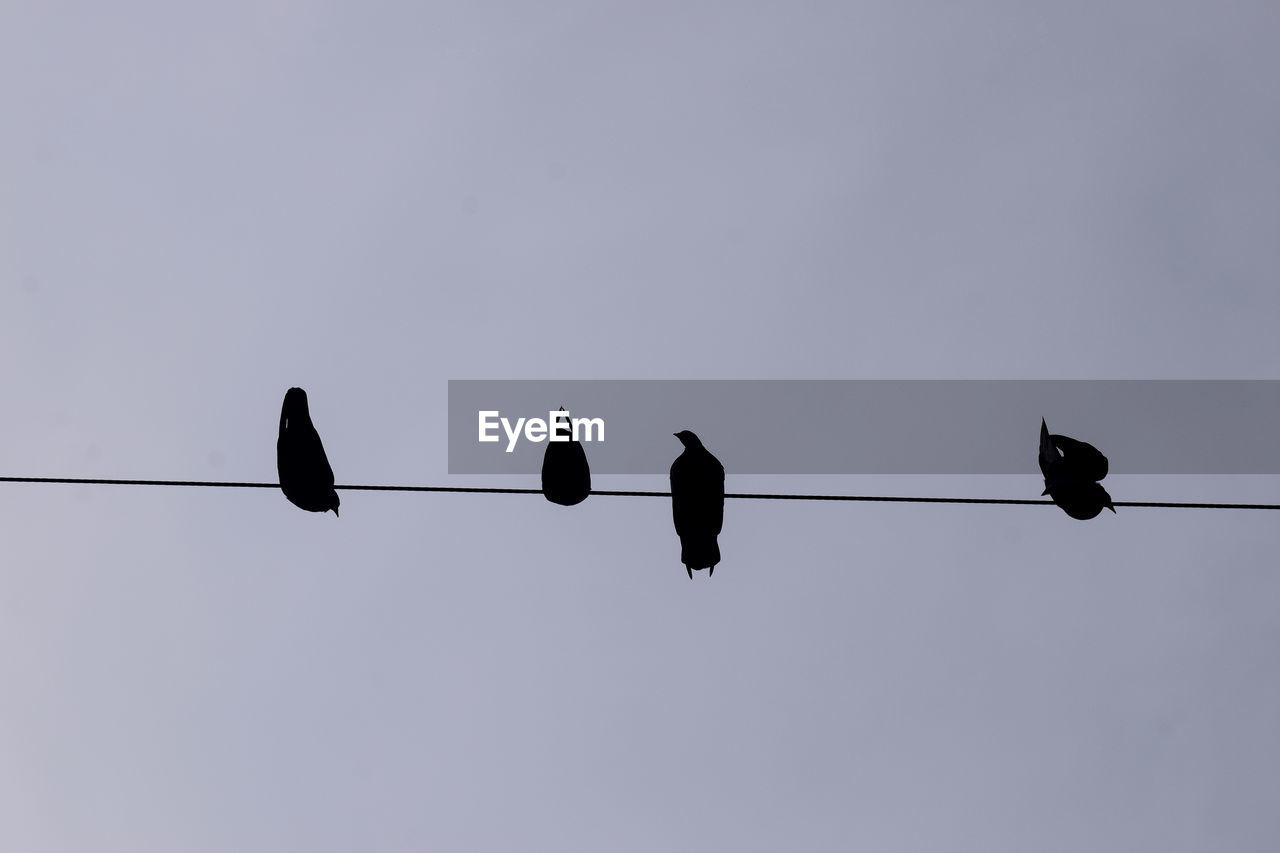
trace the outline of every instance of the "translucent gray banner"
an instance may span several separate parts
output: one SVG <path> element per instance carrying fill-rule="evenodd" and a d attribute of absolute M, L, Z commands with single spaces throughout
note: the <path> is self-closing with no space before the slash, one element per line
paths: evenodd
<path fill-rule="evenodd" d="M 533 441 L 539 430 L 525 431 L 529 419 L 547 420 L 562 405 L 572 418 L 603 420 L 603 441 L 593 428 L 584 446 L 594 474 L 665 474 L 682 447 L 672 433 L 692 429 L 732 474 L 786 474 L 923 475 L 1036 474 L 1040 418 L 1046 418 L 1050 431 L 1092 443 L 1109 458 L 1113 474 L 1242 475 L 1280 473 L 1280 380 L 450 380 L 448 384 L 448 461 L 450 474 L 537 474 L 547 443 Z M 479 441 L 481 412 L 488 414 L 493 441 Z M 514 441 L 510 433 L 526 418 Z"/>

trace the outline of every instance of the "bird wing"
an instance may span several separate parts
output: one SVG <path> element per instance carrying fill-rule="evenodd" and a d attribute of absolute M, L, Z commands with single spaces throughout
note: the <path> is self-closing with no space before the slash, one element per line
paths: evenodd
<path fill-rule="evenodd" d="M 724 468 L 710 453 L 695 454 L 687 450 L 674 461 L 670 472 L 673 518 L 677 533 L 681 537 L 719 534 L 723 524 L 724 490 Z"/>
<path fill-rule="evenodd" d="M 1108 474 L 1108 459 L 1091 444 L 1064 436 L 1056 435 L 1051 437 L 1056 446 L 1062 451 L 1064 464 L 1073 477 L 1098 482 Z"/>
<path fill-rule="evenodd" d="M 591 491 L 590 470 L 584 448 L 580 442 L 557 443 L 549 442 L 544 454 L 541 476 L 543 494 L 555 502 L 568 497 L 573 497 L 575 503 L 585 498 Z"/>
<path fill-rule="evenodd" d="M 334 475 L 318 433 L 311 420 L 306 395 L 299 389 L 289 389 L 282 406 L 278 444 L 278 467 L 282 483 L 304 487 L 331 487 L 334 483 Z"/>
<path fill-rule="evenodd" d="M 306 456 L 315 473 L 316 478 L 322 478 L 324 486 L 332 486 L 335 481 L 334 474 L 317 431 L 308 424 L 309 428 L 306 438 Z"/>

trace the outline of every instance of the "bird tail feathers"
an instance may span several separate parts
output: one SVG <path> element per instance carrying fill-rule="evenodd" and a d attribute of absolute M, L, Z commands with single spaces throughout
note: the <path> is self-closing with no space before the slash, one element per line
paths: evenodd
<path fill-rule="evenodd" d="M 721 557 L 717 539 L 713 537 L 685 537 L 681 539 L 682 546 L 681 559 L 687 568 L 693 569 L 712 568 L 720 562 Z"/>

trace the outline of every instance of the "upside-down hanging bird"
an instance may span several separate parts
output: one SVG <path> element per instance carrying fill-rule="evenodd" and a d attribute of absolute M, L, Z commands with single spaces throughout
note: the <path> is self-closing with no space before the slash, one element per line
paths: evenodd
<path fill-rule="evenodd" d="M 281 489 L 290 502 L 303 509 L 313 512 L 333 511 L 337 517 L 340 501 L 334 487 L 334 475 L 326 455 L 320 438 L 311 420 L 306 392 L 296 387 L 288 390 L 283 401 L 277 446 L 277 462 Z"/>
<path fill-rule="evenodd" d="M 541 471 L 542 492 L 548 501 L 565 506 L 572 506 L 585 500 L 591 492 L 590 470 L 582 443 L 571 438 L 570 427 L 566 420 L 557 418 L 557 423 L 552 425 L 557 440 L 548 439 Z M 565 411 L 562 405 L 560 412 Z"/>
<path fill-rule="evenodd" d="M 1051 435 L 1042 417 L 1039 447 L 1039 464 L 1044 478 L 1045 488 L 1041 495 L 1047 495 L 1072 518 L 1086 520 L 1095 518 L 1105 507 L 1116 513 L 1111 497 L 1098 481 L 1106 477 L 1108 469 L 1108 459 L 1090 444 L 1060 435 Z"/>
<path fill-rule="evenodd" d="M 700 440 L 693 432 L 686 430 L 674 434 L 686 448 L 670 467 L 670 482 L 674 525 L 681 542 L 681 559 L 690 578 L 694 569 L 708 568 L 710 577 L 721 558 L 717 539 L 723 524 L 725 470 L 722 464 L 705 448 Z"/>

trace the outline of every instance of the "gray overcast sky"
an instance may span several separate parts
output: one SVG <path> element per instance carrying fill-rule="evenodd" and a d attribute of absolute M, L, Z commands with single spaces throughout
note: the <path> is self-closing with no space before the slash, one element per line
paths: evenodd
<path fill-rule="evenodd" d="M 340 482 L 475 483 L 446 475 L 446 380 L 465 378 L 1279 378 L 1280 6 L 1267 2 L 463 3 L 141 2 L 0 4 L 0 471 L 7 474 L 272 480 L 279 403 L 290 385 L 304 386 Z M 667 501 L 595 497 L 570 510 L 522 496 L 344 494 L 341 519 L 300 512 L 275 491 L 2 485 L 0 501 L 0 850 L 97 851 L 1271 851 L 1280 837 L 1280 529 L 1271 513 L 1131 510 L 1082 524 L 1046 508 L 730 502 L 716 577 L 685 578 Z M 734 478 L 728 487 L 1028 496 L 1040 493 L 1031 422 L 1025 478 Z M 1109 478 L 1115 499 L 1280 500 L 1275 478 Z M 662 486 L 661 478 L 598 478 L 597 487 Z"/>

